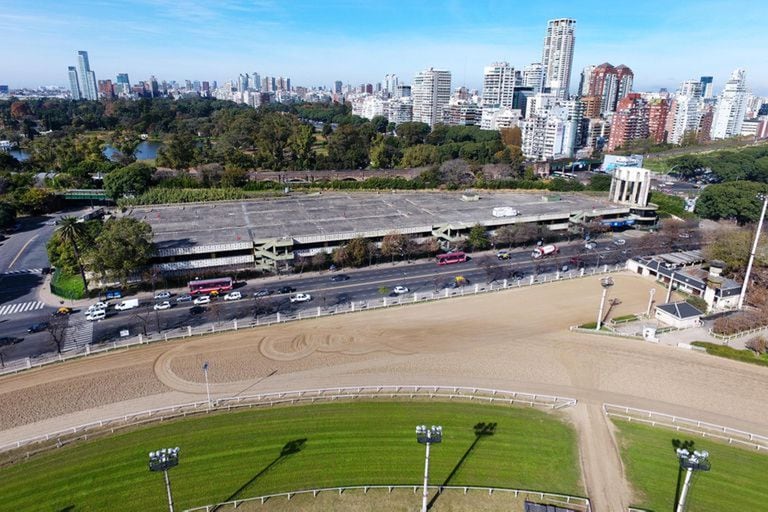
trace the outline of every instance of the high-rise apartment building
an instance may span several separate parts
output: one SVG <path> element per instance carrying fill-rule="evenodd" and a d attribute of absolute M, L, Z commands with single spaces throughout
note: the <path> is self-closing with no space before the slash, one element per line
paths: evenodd
<path fill-rule="evenodd" d="M 391 97 L 395 96 L 396 90 L 399 82 L 396 74 L 386 74 L 385 77 L 383 87 L 385 92 L 387 92 Z"/>
<path fill-rule="evenodd" d="M 587 96 L 596 96 L 601 98 L 601 105 L 600 109 L 602 114 L 615 111 L 618 101 L 625 97 L 631 92 L 633 80 L 633 73 L 631 69 L 623 64 L 616 67 L 607 62 L 594 67 L 591 73 L 588 81 L 587 92 Z"/>
<path fill-rule="evenodd" d="M 567 99 L 569 94 L 570 80 L 575 40 L 574 33 L 576 20 L 567 18 L 549 20 L 544 43 L 542 60 L 544 79 L 544 87 L 548 87 L 559 99 Z"/>
<path fill-rule="evenodd" d="M 670 108 L 670 104 L 668 100 L 664 98 L 654 98 L 649 101 L 648 108 L 648 135 L 655 143 L 660 144 L 666 142 L 667 138 L 666 125 L 667 127 L 667 119 Z"/>
<path fill-rule="evenodd" d="M 260 91 L 261 87 L 261 78 L 259 73 L 254 71 L 251 75 L 250 83 L 250 87 L 254 90 L 256 91 Z"/>
<path fill-rule="evenodd" d="M 100 96 L 107 99 L 110 99 L 114 97 L 114 91 L 112 81 L 109 79 L 105 80 L 98 80 L 98 91 Z"/>
<path fill-rule="evenodd" d="M 341 94 L 342 92 L 342 85 L 343 85 L 342 81 L 338 80 L 334 82 L 334 92 L 337 94 Z"/>
<path fill-rule="evenodd" d="M 578 96 L 585 96 L 589 95 L 589 91 L 590 81 L 592 74 L 596 67 L 595 65 L 587 65 L 582 71 L 580 77 L 579 87 L 577 92 Z"/>
<path fill-rule="evenodd" d="M 485 108 L 491 108 L 512 107 L 515 85 L 515 69 L 507 62 L 496 62 L 484 68 L 484 73 L 482 99 L 481 107 Z"/>
<path fill-rule="evenodd" d="M 713 97 L 713 76 L 701 76 L 700 80 L 702 91 L 702 97 L 705 99 L 709 99 Z"/>
<path fill-rule="evenodd" d="M 701 96 L 702 90 L 700 81 L 696 80 L 687 80 L 682 83 L 670 105 L 667 120 L 667 142 L 674 144 L 681 144 L 686 133 L 692 133 L 698 130 L 700 122 L 700 108 L 702 100 Z"/>
<path fill-rule="evenodd" d="M 539 63 L 532 63 L 524 67 L 522 75 L 522 86 L 532 88 L 534 94 L 540 93 L 543 86 L 544 74 L 543 64 Z"/>
<path fill-rule="evenodd" d="M 711 135 L 712 139 L 721 139 L 740 135 L 747 105 L 747 95 L 745 70 L 741 69 L 736 69 L 732 74 L 718 98 L 712 121 Z"/>
<path fill-rule="evenodd" d="M 608 151 L 614 151 L 616 148 L 625 147 L 630 141 L 644 139 L 649 136 L 649 107 L 647 102 L 639 93 L 630 93 L 626 97 L 619 101 L 612 121 L 611 134 L 608 145 Z"/>
<path fill-rule="evenodd" d="M 448 104 L 451 94 L 451 71 L 430 68 L 417 74 L 414 78 L 412 86 L 413 108 L 413 121 L 426 123 L 432 126 L 442 121 L 442 107 Z"/>
<path fill-rule="evenodd" d="M 82 99 L 78 77 L 77 71 L 75 66 L 68 66 L 68 75 L 70 91 L 71 98 L 74 100 L 78 100 Z"/>
<path fill-rule="evenodd" d="M 617 102 L 627 96 L 632 92 L 632 88 L 634 76 L 633 71 L 628 67 L 622 64 L 620 64 L 615 68 L 617 76 Z"/>
<path fill-rule="evenodd" d="M 78 74 L 80 89 L 80 95 L 83 99 L 94 100 L 98 100 L 98 91 L 95 73 L 90 68 L 88 55 L 87 51 L 78 51 Z"/>

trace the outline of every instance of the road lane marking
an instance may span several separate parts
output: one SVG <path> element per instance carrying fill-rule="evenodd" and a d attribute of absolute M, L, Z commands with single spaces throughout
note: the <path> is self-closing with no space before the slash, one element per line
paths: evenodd
<path fill-rule="evenodd" d="M 11 268 L 33 240 L 39 236 L 37 234 L 32 237 L 25 243 L 11 262 L 8 267 L 9 271 Z"/>

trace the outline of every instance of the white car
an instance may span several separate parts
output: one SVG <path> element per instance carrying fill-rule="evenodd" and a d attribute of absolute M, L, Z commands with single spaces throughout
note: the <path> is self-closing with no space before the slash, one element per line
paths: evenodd
<path fill-rule="evenodd" d="M 193 304 L 196 305 L 201 305 L 208 304 L 211 302 L 211 298 L 207 295 L 203 295 L 198 297 L 193 300 Z"/>
<path fill-rule="evenodd" d="M 154 310 L 158 311 L 162 310 L 166 310 L 171 308 L 171 303 L 168 301 L 162 301 L 164 302 L 156 303 L 154 306 Z"/>
<path fill-rule="evenodd" d="M 310 294 L 304 293 L 298 293 L 290 297 L 290 301 L 291 303 L 302 302 L 307 302 L 312 300 L 312 298 Z"/>
<path fill-rule="evenodd" d="M 241 299 L 242 297 L 241 293 L 237 291 L 227 293 L 224 297 L 224 301 L 232 301 Z"/>
<path fill-rule="evenodd" d="M 96 311 L 105 310 L 107 309 L 108 305 L 104 302 L 97 302 L 97 303 L 90 305 L 86 311 L 86 315 L 90 314 Z"/>
<path fill-rule="evenodd" d="M 587 242 L 586 244 L 585 242 L 584 248 L 588 250 L 592 250 L 596 248 L 596 244 L 591 242 Z"/>
<path fill-rule="evenodd" d="M 405 294 L 409 292 L 409 290 L 407 287 L 403 286 L 395 286 L 393 289 L 393 293 L 398 294 Z"/>
<path fill-rule="evenodd" d="M 106 316 L 106 310 L 104 309 L 99 309 L 91 312 L 86 315 L 86 320 L 91 321 L 95 321 L 104 319 Z"/>

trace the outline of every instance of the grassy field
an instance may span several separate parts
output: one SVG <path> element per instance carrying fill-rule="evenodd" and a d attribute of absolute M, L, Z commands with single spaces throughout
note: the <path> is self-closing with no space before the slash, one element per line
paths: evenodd
<path fill-rule="evenodd" d="M 757 356 L 752 350 L 746 349 L 741 350 L 731 347 L 709 342 L 699 341 L 693 341 L 692 345 L 704 348 L 708 354 L 758 365 L 768 366 L 768 354 L 764 354 Z"/>
<path fill-rule="evenodd" d="M 768 490 L 759 477 L 768 471 L 768 455 L 698 437 L 690 436 L 667 429 L 615 420 L 620 432 L 623 459 L 627 470 L 627 476 L 640 496 L 632 505 L 657 512 L 672 510 L 678 471 L 678 465 L 672 440 L 690 440 L 694 442 L 693 448 L 710 452 L 711 472 L 697 473 L 694 477 L 688 500 L 686 512 L 717 512 L 765 510 L 768 502 Z"/>
<path fill-rule="evenodd" d="M 65 510 L 69 512 L 91 510 L 159 510 L 165 498 L 162 477 L 147 470 L 147 452 L 163 447 L 180 446 L 180 465 L 170 471 L 177 510 L 232 499 L 297 489 L 341 485 L 376 484 L 416 484 L 422 480 L 424 449 L 415 441 L 415 424 L 441 424 L 444 428 L 443 444 L 434 447 L 431 459 L 431 482 L 438 483 L 513 487 L 583 495 L 579 474 L 576 438 L 572 429 L 557 418 L 537 410 L 475 404 L 407 402 L 358 402 L 294 407 L 221 414 L 172 422 L 67 447 L 0 470 L 0 495 L 6 510 Z M 475 436 L 477 423 L 496 424 L 491 435 Z"/>

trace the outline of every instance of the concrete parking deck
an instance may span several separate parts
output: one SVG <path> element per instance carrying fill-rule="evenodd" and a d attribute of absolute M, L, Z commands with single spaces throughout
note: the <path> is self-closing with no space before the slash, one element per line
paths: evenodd
<path fill-rule="evenodd" d="M 576 194 L 550 194 L 546 192 L 514 193 L 481 193 L 478 201 L 462 201 L 462 193 L 397 192 L 393 193 L 339 193 L 296 195 L 278 198 L 244 201 L 145 207 L 135 208 L 129 215 L 151 223 L 159 250 L 195 246 L 209 246 L 285 238 L 308 242 L 324 237 L 346 239 L 350 233 L 390 232 L 395 230 L 405 233 L 447 225 L 462 229 L 480 222 L 492 224 L 500 221 L 491 214 L 494 207 L 511 207 L 521 212 L 518 217 L 505 219 L 508 223 L 532 221 L 537 217 L 550 215 L 565 220 L 577 213 L 598 211 L 605 214 L 623 214 L 629 212 L 627 207 L 613 204 L 604 199 Z"/>

